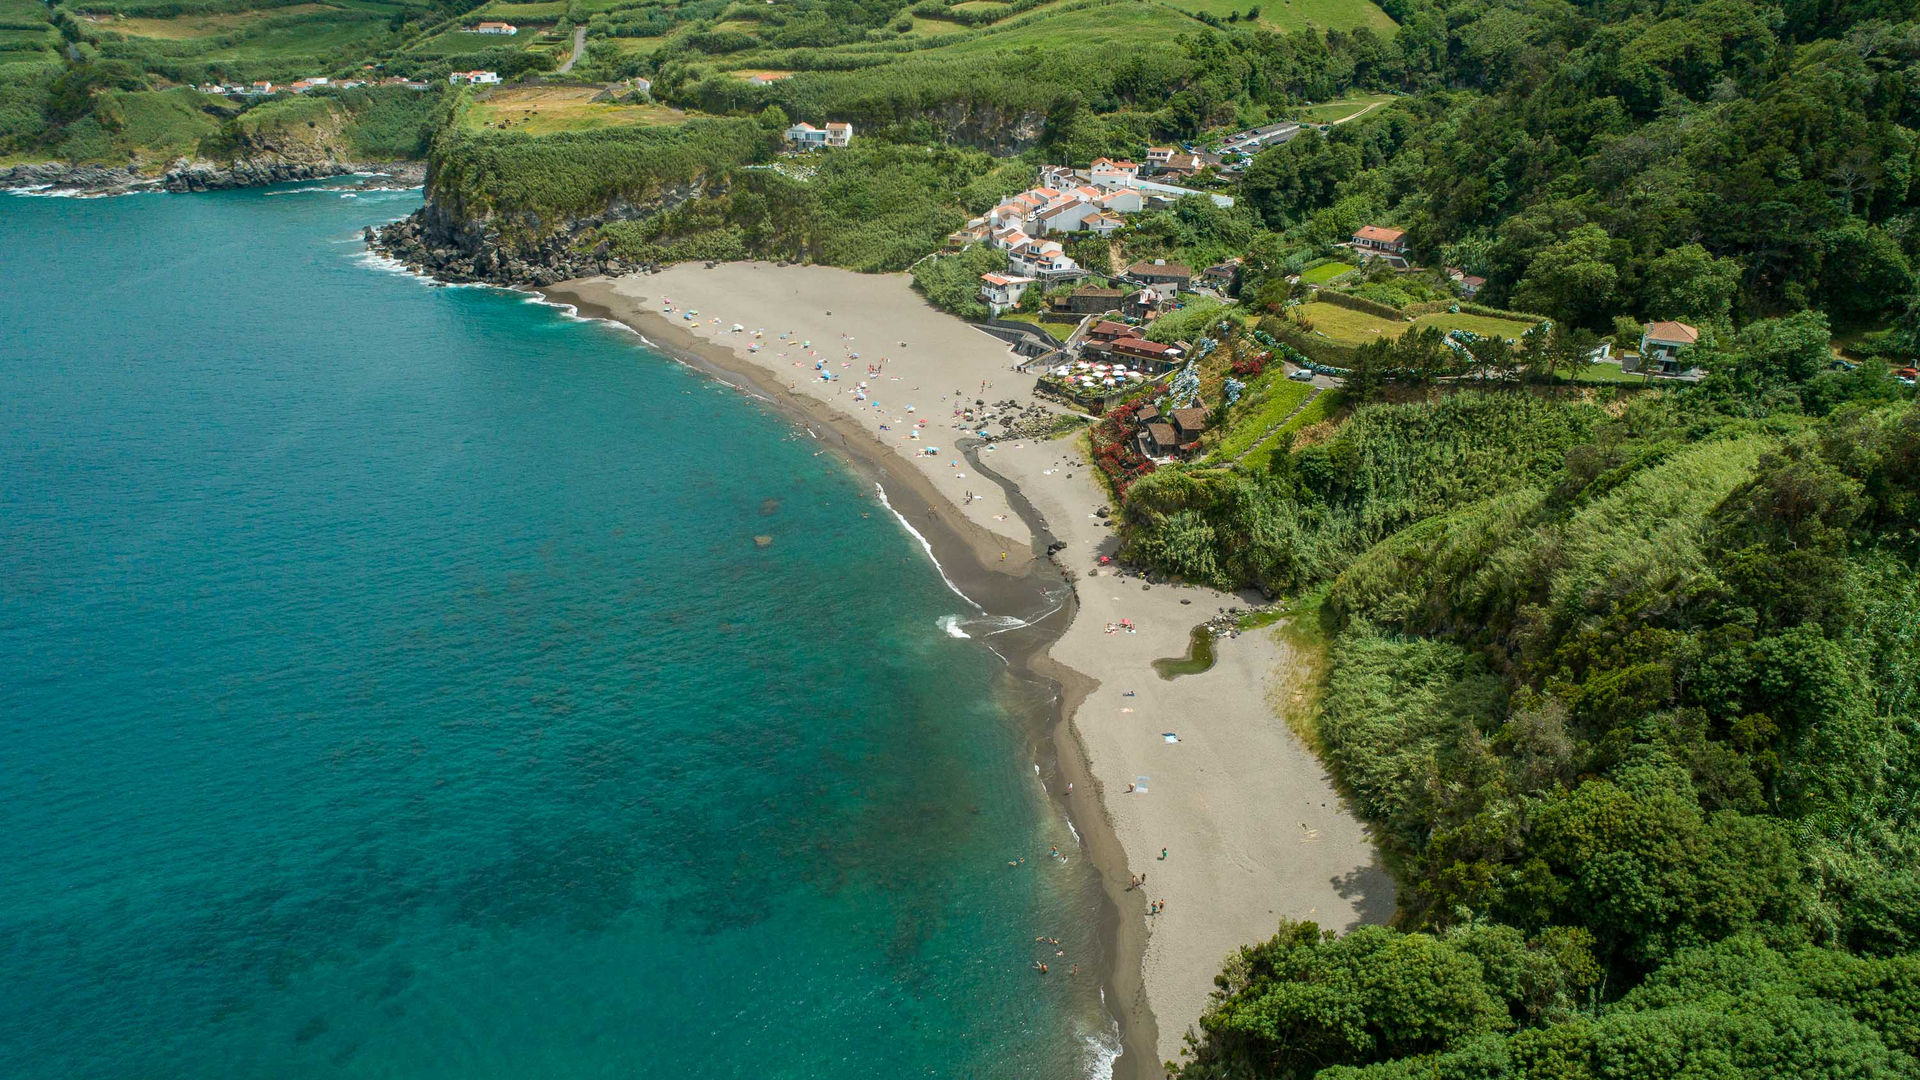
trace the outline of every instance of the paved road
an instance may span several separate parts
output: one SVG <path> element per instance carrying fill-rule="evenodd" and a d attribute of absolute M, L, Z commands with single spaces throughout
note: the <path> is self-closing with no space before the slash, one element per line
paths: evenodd
<path fill-rule="evenodd" d="M 579 26 L 574 29 L 573 45 L 571 55 L 561 66 L 556 69 L 556 74 L 565 74 L 570 72 L 583 53 L 585 43 L 586 27 Z"/>

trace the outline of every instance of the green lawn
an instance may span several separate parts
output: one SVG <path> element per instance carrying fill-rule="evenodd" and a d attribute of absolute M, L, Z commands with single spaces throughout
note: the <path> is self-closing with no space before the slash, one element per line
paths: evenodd
<path fill-rule="evenodd" d="M 1318 30 L 1337 29 L 1347 31 L 1367 27 L 1384 36 L 1389 36 L 1398 28 L 1391 17 L 1369 0 L 1165 0 L 1171 7 L 1196 14 L 1210 14 L 1223 20 L 1238 13 L 1243 21 L 1250 10 L 1259 8 L 1258 24 L 1285 31 L 1310 28 Z"/>
<path fill-rule="evenodd" d="M 1313 323 L 1313 329 L 1339 344 L 1358 345 L 1383 338 L 1393 339 L 1415 327 L 1434 327 L 1444 331 L 1459 328 L 1485 336 L 1497 336 L 1517 339 L 1531 327 L 1531 322 L 1469 314 L 1438 313 L 1421 316 L 1411 322 L 1386 318 L 1320 301 L 1311 301 L 1295 309 Z"/>
<path fill-rule="evenodd" d="M 621 126 L 677 124 L 687 119 L 684 112 L 653 104 L 625 105 L 591 101 L 599 91 L 596 87 L 558 86 L 515 86 L 490 90 L 476 103 L 469 119 L 478 126 L 508 129 L 538 135 Z"/>
<path fill-rule="evenodd" d="M 1355 116 L 1373 107 L 1373 111 L 1378 111 L 1377 107 L 1393 99 L 1392 95 L 1374 94 L 1351 97 L 1302 107 L 1290 111 L 1293 118 L 1308 123 L 1331 123 Z"/>
<path fill-rule="evenodd" d="M 1324 285 L 1336 278 L 1356 268 L 1348 264 L 1337 262 L 1330 262 L 1304 270 L 1300 275 L 1301 281 L 1314 285 Z"/>
<path fill-rule="evenodd" d="M 1534 324 L 1528 321 L 1492 317 L 1463 313 L 1437 313 L 1418 317 L 1411 325 L 1415 327 L 1436 327 L 1444 331 L 1454 329 L 1464 329 L 1482 336 L 1518 339 L 1528 331 Z"/>
<path fill-rule="evenodd" d="M 1277 364 L 1267 373 L 1263 374 L 1262 381 L 1249 389 L 1246 396 L 1233 406 L 1228 432 L 1216 447 L 1212 457 L 1221 461 L 1230 461 L 1259 443 L 1268 430 L 1299 406 L 1312 390 L 1311 385 L 1286 379 L 1283 368 Z"/>
<path fill-rule="evenodd" d="M 942 57 L 1000 53 L 1012 48 L 1065 49 L 1153 41 L 1201 28 L 1168 6 L 1142 4 L 1105 6 L 1092 13 L 1085 11 L 1053 12 L 1043 8 L 997 25 L 966 39 L 914 54 Z"/>
<path fill-rule="evenodd" d="M 1395 338 L 1411 324 L 1401 320 L 1392 320 L 1319 301 L 1311 301 L 1293 309 L 1309 321 L 1315 331 L 1340 344 L 1359 345 L 1385 337 Z"/>

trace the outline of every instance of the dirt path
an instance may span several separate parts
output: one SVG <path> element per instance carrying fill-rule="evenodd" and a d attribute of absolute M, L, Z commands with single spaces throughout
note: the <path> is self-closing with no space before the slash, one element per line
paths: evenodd
<path fill-rule="evenodd" d="M 556 69 L 555 74 L 568 74 L 583 54 L 585 45 L 586 27 L 578 25 L 573 32 L 573 42 L 571 55 L 563 64 Z"/>
<path fill-rule="evenodd" d="M 1373 102 L 1362 109 L 1341 119 L 1331 121 L 1329 126 L 1343 124 L 1359 118 L 1377 108 L 1391 103 L 1392 98 L 1385 101 Z"/>

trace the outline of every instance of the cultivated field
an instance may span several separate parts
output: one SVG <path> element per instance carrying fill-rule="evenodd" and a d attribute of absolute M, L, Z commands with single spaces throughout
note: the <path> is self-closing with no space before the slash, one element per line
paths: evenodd
<path fill-rule="evenodd" d="M 585 130 L 616 126 L 673 124 L 685 120 L 687 113 L 655 104 L 612 104 L 592 101 L 601 91 L 595 86 L 539 86 L 497 88 L 476 102 L 471 118 L 482 126 L 525 132 L 536 135 Z"/>

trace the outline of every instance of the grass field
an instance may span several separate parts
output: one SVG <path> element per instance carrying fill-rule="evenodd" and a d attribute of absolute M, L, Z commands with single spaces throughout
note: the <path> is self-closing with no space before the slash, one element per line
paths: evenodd
<path fill-rule="evenodd" d="M 1311 323 L 1314 330 L 1340 344 L 1357 345 L 1380 339 L 1397 337 L 1409 324 L 1403 321 L 1393 320 L 1319 301 L 1313 301 L 1301 305 L 1294 310 Z"/>
<path fill-rule="evenodd" d="M 1190 32 L 1199 27 L 1170 7 L 1158 5 L 1119 5 L 1100 9 L 1097 18 L 1089 18 L 1085 11 L 1054 12 L 1044 8 L 995 25 L 974 37 L 941 46 L 924 54 L 943 57 L 1003 52 L 1010 48 L 1083 48 L 1102 45 L 1132 43 Z"/>
<path fill-rule="evenodd" d="M 632 125 L 661 125 L 678 123 L 688 118 L 684 112 L 653 104 L 625 105 L 592 102 L 591 98 L 600 92 L 597 87 L 509 87 L 495 90 L 476 103 L 471 115 L 474 122 L 482 126 L 501 128 L 538 135 Z"/>
<path fill-rule="evenodd" d="M 1173 8 L 1196 14 L 1209 14 L 1224 20 L 1235 13 L 1243 17 L 1253 8 L 1259 8 L 1258 24 L 1285 31 L 1310 28 L 1321 30 L 1336 29 L 1347 31 L 1367 27 L 1384 36 L 1389 36 L 1398 28 L 1391 17 L 1369 0 L 1164 0 Z"/>
<path fill-rule="evenodd" d="M 1333 262 L 1307 269 L 1300 274 L 1300 279 L 1304 282 L 1315 285 L 1324 285 L 1336 278 L 1357 268 L 1343 263 Z"/>
<path fill-rule="evenodd" d="M 1442 330 L 1463 329 L 1482 336 L 1517 339 L 1535 324 L 1529 321 L 1491 317 L 1464 313 L 1437 313 L 1418 317 L 1412 325 L 1416 327 L 1436 327 Z"/>
<path fill-rule="evenodd" d="M 1412 322 L 1393 320 L 1319 301 L 1312 301 L 1295 309 L 1312 322 L 1314 330 L 1340 344 L 1358 345 L 1383 338 L 1393 339 L 1414 327 L 1434 327 L 1441 330 L 1464 329 L 1483 336 L 1518 338 L 1532 326 L 1532 322 L 1468 314 L 1437 313 L 1421 316 Z"/>
<path fill-rule="evenodd" d="M 1303 122 L 1319 124 L 1329 124 L 1341 121 L 1369 110 L 1377 111 L 1379 107 L 1392 100 L 1392 95 L 1376 94 L 1351 97 L 1302 107 L 1292 110 L 1292 117 Z"/>
<path fill-rule="evenodd" d="M 613 42 L 622 55 L 630 55 L 649 54 L 656 50 L 665 39 L 664 35 L 646 37 L 623 37 L 599 38 L 593 40 Z"/>
<path fill-rule="evenodd" d="M 159 40 L 190 40 L 219 36 L 245 30 L 275 17 L 339 10 L 323 4 L 309 3 L 286 7 L 223 13 L 196 13 L 164 18 L 112 16 L 87 16 L 84 20 L 98 28 L 128 35 Z"/>

